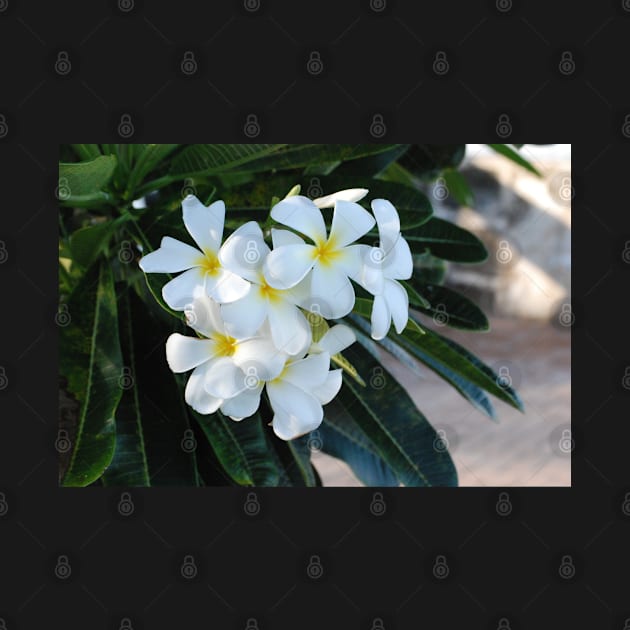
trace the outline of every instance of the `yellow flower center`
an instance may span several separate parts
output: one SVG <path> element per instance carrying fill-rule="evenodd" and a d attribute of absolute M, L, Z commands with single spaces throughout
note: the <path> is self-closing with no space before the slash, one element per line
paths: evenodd
<path fill-rule="evenodd" d="M 261 279 L 260 284 L 258 287 L 259 294 L 262 298 L 266 298 L 271 302 L 276 302 L 281 300 L 282 290 L 274 288 L 268 285 L 261 273 Z"/>
<path fill-rule="evenodd" d="M 331 265 L 341 254 L 341 250 L 336 245 L 332 239 L 330 239 L 322 243 L 318 243 L 316 246 L 315 256 L 319 263 L 326 265 Z"/>
<path fill-rule="evenodd" d="M 236 350 L 237 344 L 237 340 L 230 336 L 219 334 L 217 334 L 212 337 L 216 344 L 216 355 L 221 357 L 232 356 Z"/>
<path fill-rule="evenodd" d="M 216 275 L 220 269 L 220 263 L 215 253 L 207 250 L 204 252 L 204 256 L 200 257 L 197 264 L 201 269 L 204 274 Z"/>

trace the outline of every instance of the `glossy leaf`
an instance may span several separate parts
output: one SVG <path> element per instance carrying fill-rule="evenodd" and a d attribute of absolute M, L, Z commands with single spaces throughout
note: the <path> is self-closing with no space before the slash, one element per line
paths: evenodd
<path fill-rule="evenodd" d="M 421 226 L 404 232 L 404 237 L 408 242 L 413 253 L 420 254 L 427 250 L 436 257 L 451 261 L 468 263 L 484 261 L 487 257 L 487 250 L 481 241 L 470 232 L 444 219 L 433 217 Z"/>
<path fill-rule="evenodd" d="M 68 202 L 74 198 L 91 195 L 100 191 L 106 186 L 114 172 L 117 163 L 115 155 L 103 155 L 90 161 L 74 163 L 59 163 L 59 177 L 60 191 L 65 194 L 59 198 Z"/>
<path fill-rule="evenodd" d="M 507 144 L 488 144 L 488 146 L 498 153 L 509 159 L 534 174 L 540 177 L 541 175 L 539 171 L 526 159 L 517 151 L 513 149 Z"/>
<path fill-rule="evenodd" d="M 99 224 L 78 229 L 70 235 L 69 245 L 72 255 L 73 260 L 81 266 L 85 268 L 89 267 L 96 258 L 107 245 L 117 225 L 112 221 L 106 221 Z"/>
<path fill-rule="evenodd" d="M 446 169 L 442 174 L 447 188 L 450 193 L 458 203 L 464 206 L 472 207 L 475 205 L 473 194 L 464 176 L 458 171 L 454 169 Z"/>
<path fill-rule="evenodd" d="M 60 372 L 67 378 L 68 389 L 81 404 L 74 447 L 69 466 L 61 483 L 65 486 L 86 486 L 98 479 L 109 464 L 114 454 L 115 434 L 115 424 L 114 415 L 122 393 L 119 381 L 122 365 L 117 316 L 117 303 L 110 266 L 106 264 L 99 264 L 90 269 L 73 292 L 68 302 L 68 312 L 71 318 L 70 324 L 61 329 L 60 358 Z"/>

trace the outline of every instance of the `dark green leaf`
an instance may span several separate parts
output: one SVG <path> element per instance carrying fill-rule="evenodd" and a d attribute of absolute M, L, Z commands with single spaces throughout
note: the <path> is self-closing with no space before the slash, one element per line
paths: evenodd
<path fill-rule="evenodd" d="M 398 161 L 400 165 L 415 176 L 424 179 L 432 179 L 441 173 L 445 168 L 456 168 L 461 162 L 465 154 L 466 144 L 442 144 L 440 145 L 412 145 L 402 158 Z"/>
<path fill-rule="evenodd" d="M 433 256 L 428 252 L 419 255 L 413 254 L 413 276 L 420 281 L 433 284 L 441 284 L 444 280 L 447 269 L 447 263 L 443 260 Z"/>
<path fill-rule="evenodd" d="M 72 233 L 70 237 L 69 244 L 73 260 L 85 268 L 89 267 L 96 258 L 107 245 L 117 225 L 112 221 L 106 221 L 95 225 L 81 228 Z"/>
<path fill-rule="evenodd" d="M 474 205 L 474 199 L 473 194 L 466 180 L 460 172 L 454 169 L 446 169 L 442 174 L 445 181 L 446 188 L 459 204 L 466 206 L 473 207 Z"/>
<path fill-rule="evenodd" d="M 144 433 L 142 422 L 142 412 L 136 374 L 135 348 L 132 325 L 132 316 L 129 303 L 129 297 L 126 290 L 119 300 L 120 310 L 121 339 L 125 364 L 120 379 L 124 391 L 116 412 L 116 439 L 113 459 L 103 475 L 103 484 L 107 486 L 125 486 L 129 487 L 150 486 L 150 472 L 145 450 Z"/>
<path fill-rule="evenodd" d="M 326 408 L 326 416 L 319 430 L 322 442 L 322 451 L 347 463 L 358 479 L 367 486 L 399 486 L 399 481 L 395 474 L 378 453 L 358 424 L 346 410 L 337 401 L 332 401 Z"/>
<path fill-rule="evenodd" d="M 506 144 L 489 144 L 488 146 L 498 153 L 511 160 L 536 175 L 540 177 L 541 175 L 539 171 L 527 160 L 519 153 Z"/>
<path fill-rule="evenodd" d="M 95 266 L 87 272 L 69 299 L 68 306 L 71 322 L 61 330 L 60 343 L 60 372 L 66 377 L 69 390 L 81 404 L 76 437 L 70 463 L 62 482 L 63 486 L 86 486 L 98 479 L 110 462 L 114 453 L 115 435 L 114 414 L 122 393 L 119 383 L 122 365 L 117 316 L 117 305 L 111 270 L 107 264 L 103 263 Z"/>
<path fill-rule="evenodd" d="M 444 286 L 417 282 L 412 278 L 409 282 L 421 295 L 429 301 L 430 306 L 417 301 L 415 296 L 410 295 L 410 303 L 421 312 L 433 318 L 437 323 L 460 329 L 482 331 L 488 330 L 489 326 L 487 318 L 478 306 L 466 297 Z"/>
<path fill-rule="evenodd" d="M 481 241 L 471 233 L 444 219 L 434 217 L 421 226 L 405 232 L 404 237 L 408 242 L 413 253 L 420 254 L 427 248 L 435 257 L 457 262 L 483 262 L 487 257 L 487 250 Z"/>
<path fill-rule="evenodd" d="M 127 190 L 133 192 L 137 186 L 141 184 L 146 176 L 167 157 L 181 145 L 175 144 L 149 144 L 144 146 L 142 151 L 137 155 L 136 160 L 128 181 Z"/>
<path fill-rule="evenodd" d="M 194 416 L 205 434 L 217 458 L 226 472 L 237 484 L 245 486 L 277 486 L 279 478 L 279 473 L 271 455 L 265 428 L 260 413 L 237 422 L 219 412 L 206 416 L 193 412 Z"/>
<path fill-rule="evenodd" d="M 92 160 L 102 155 L 100 148 L 98 144 L 71 144 L 72 147 L 78 156 L 82 161 L 87 161 Z"/>
<path fill-rule="evenodd" d="M 73 198 L 85 196 L 89 196 L 102 190 L 109 181 L 116 167 L 116 157 L 112 155 L 104 155 L 87 162 L 69 163 L 59 163 L 59 172 L 60 199 L 70 203 Z"/>
<path fill-rule="evenodd" d="M 355 160 L 341 163 L 334 171 L 334 175 L 338 178 L 345 177 L 360 177 L 364 179 L 377 176 L 387 168 L 391 164 L 401 157 L 409 149 L 410 145 L 399 144 L 387 151 Z M 353 186 L 343 186 L 346 188 Z"/>
<path fill-rule="evenodd" d="M 433 447 L 437 434 L 403 388 L 395 381 L 391 374 L 359 344 L 355 344 L 344 352 L 362 373 L 370 376 L 369 386 L 363 389 L 350 379 L 344 377 L 344 383 L 336 400 L 354 420 L 369 441 L 372 450 L 379 455 L 394 472 L 401 483 L 408 486 L 451 486 L 457 484 L 457 474 L 449 454 Z M 328 414 L 328 421 L 336 423 L 336 417 Z"/>

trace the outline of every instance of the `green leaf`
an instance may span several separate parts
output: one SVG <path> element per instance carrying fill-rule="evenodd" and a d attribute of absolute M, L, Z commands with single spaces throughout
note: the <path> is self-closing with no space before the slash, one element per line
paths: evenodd
<path fill-rule="evenodd" d="M 465 154 L 466 144 L 450 144 L 428 145 L 412 145 L 402 158 L 398 162 L 399 165 L 415 176 L 425 180 L 429 180 L 438 176 L 444 169 L 451 168 L 456 168 L 461 162 Z"/>
<path fill-rule="evenodd" d="M 145 177 L 167 157 L 181 145 L 178 144 L 147 144 L 137 156 L 134 167 L 131 172 L 127 186 L 127 191 L 132 194 L 140 183 L 142 183 Z"/>
<path fill-rule="evenodd" d="M 87 162 L 69 163 L 59 163 L 59 172 L 60 193 L 65 193 L 59 197 L 70 204 L 74 198 L 92 195 L 102 190 L 109 181 L 116 167 L 116 157 L 112 155 L 104 155 Z"/>
<path fill-rule="evenodd" d="M 413 261 L 413 275 L 416 279 L 426 283 L 441 284 L 444 280 L 447 269 L 447 263 L 443 260 L 432 255 L 428 252 L 419 255 L 417 254 L 412 255 Z"/>
<path fill-rule="evenodd" d="M 114 414 L 122 393 L 118 380 L 121 374 L 122 362 L 118 329 L 116 296 L 114 290 L 111 269 L 106 263 L 100 263 L 88 271 L 72 294 L 68 302 L 68 309 L 71 319 L 71 323 L 60 331 L 60 372 L 66 377 L 69 390 L 81 404 L 74 447 L 69 466 L 61 483 L 65 486 L 86 486 L 98 479 L 110 462 L 114 454 L 115 434 Z"/>
<path fill-rule="evenodd" d="M 537 176 L 541 177 L 540 173 L 532 164 L 516 151 L 506 144 L 488 144 L 488 146 L 498 153 L 500 154 L 526 169 Z"/>
<path fill-rule="evenodd" d="M 458 203 L 464 206 L 472 207 L 475 205 L 473 194 L 466 180 L 460 172 L 454 169 L 447 169 L 442 173 L 446 186 L 448 190 L 453 196 Z"/>
<path fill-rule="evenodd" d="M 395 145 L 339 145 L 317 144 L 221 144 L 207 145 L 197 144 L 186 147 L 171 162 L 170 176 L 179 178 L 219 173 L 228 171 L 257 172 L 275 169 L 285 169 L 303 167 L 317 163 L 350 160 L 390 150 Z"/>
<path fill-rule="evenodd" d="M 277 486 L 279 478 L 279 473 L 271 455 L 265 428 L 260 413 L 238 422 L 232 420 L 219 411 L 214 414 L 205 416 L 193 411 L 193 415 L 206 436 L 214 453 L 226 472 L 236 484 L 244 486 Z"/>
<path fill-rule="evenodd" d="M 421 226 L 405 232 L 403 236 L 408 242 L 413 253 L 420 254 L 427 248 L 432 255 L 449 261 L 470 263 L 485 261 L 488 254 L 484 245 L 476 236 L 448 221 L 434 217 Z"/>
<path fill-rule="evenodd" d="M 425 329 L 425 334 L 421 335 L 408 328 L 400 335 L 390 334 L 389 337 L 408 352 L 422 361 L 443 377 L 445 371 L 438 371 L 435 366 L 438 365 L 464 380 L 475 385 L 502 400 L 508 404 L 522 411 L 522 402 L 513 388 L 503 386 L 499 377 L 495 372 L 474 355 L 456 343 L 439 335 L 433 331 Z M 425 359 L 429 356 L 430 362 Z"/>
<path fill-rule="evenodd" d="M 95 225 L 81 228 L 72 233 L 69 240 L 69 245 L 73 260 L 81 266 L 85 268 L 89 267 L 96 258 L 107 245 L 117 225 L 112 221 L 106 221 Z"/>
<path fill-rule="evenodd" d="M 410 295 L 410 303 L 421 312 L 433 318 L 439 324 L 443 324 L 452 327 L 466 330 L 485 331 L 489 329 L 488 321 L 482 310 L 468 298 L 444 286 L 416 282 L 413 278 L 409 282 L 424 298 L 428 299 L 430 305 L 417 301 L 415 296 Z"/>
<path fill-rule="evenodd" d="M 345 462 L 364 485 L 372 487 L 381 487 L 398 486 L 399 482 L 395 473 L 385 462 L 357 423 L 347 411 L 337 401 L 332 401 L 326 408 L 326 416 L 319 429 L 322 442 L 322 451 Z M 331 416 L 335 421 L 330 420 Z"/>
<path fill-rule="evenodd" d="M 354 344 L 345 352 L 362 373 L 371 375 L 368 388 L 361 388 L 350 379 L 344 377 L 344 383 L 336 400 L 352 418 L 370 444 L 371 449 L 393 470 L 400 482 L 407 486 L 452 486 L 457 484 L 457 474 L 449 453 L 433 447 L 437 434 L 433 428 L 415 405 L 405 390 L 398 384 L 390 373 L 360 344 Z M 327 419 L 334 424 L 338 422 L 333 410 L 327 407 Z"/>
<path fill-rule="evenodd" d="M 71 144 L 72 147 L 78 156 L 82 161 L 87 161 L 92 160 L 102 155 L 100 148 L 98 144 Z"/>
<path fill-rule="evenodd" d="M 406 153 L 411 145 L 401 144 L 383 152 L 355 160 L 342 163 L 334 170 L 334 174 L 337 178 L 346 177 L 360 177 L 364 179 L 375 177 L 381 173 L 390 165 Z M 344 186 L 347 188 L 353 186 Z"/>
<path fill-rule="evenodd" d="M 146 487 L 151 485 L 149 467 L 146 455 L 142 419 L 142 410 L 140 402 L 140 394 L 136 377 L 137 373 L 131 311 L 127 291 L 119 298 L 120 310 L 121 338 L 125 363 L 120 379 L 123 389 L 122 397 L 116 412 L 116 439 L 113 459 L 103 475 L 103 485 L 108 486 Z"/>

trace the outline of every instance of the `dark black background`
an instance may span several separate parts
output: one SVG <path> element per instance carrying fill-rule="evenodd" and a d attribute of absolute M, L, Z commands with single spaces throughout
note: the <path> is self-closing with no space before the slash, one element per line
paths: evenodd
<path fill-rule="evenodd" d="M 405 628 L 624 628 L 629 613 L 630 519 L 621 508 L 630 488 L 628 412 L 630 393 L 621 384 L 630 359 L 627 294 L 630 268 L 621 257 L 630 232 L 627 190 L 630 142 L 622 130 L 629 106 L 630 3 L 507 0 L 427 3 L 397 0 L 370 2 L 261 0 L 258 10 L 248 11 L 242 2 L 168 3 L 134 0 L 131 12 L 121 11 L 117 1 L 36 2 L 0 0 L 0 238 L 8 255 L 0 267 L 1 308 L 0 359 L 6 378 L 0 391 L 0 613 L 5 628 L 245 628 L 250 617 L 259 628 L 355 628 L 395 630 Z M 134 129 L 130 142 L 248 142 L 243 126 L 253 113 L 261 129 L 256 141 L 369 142 L 374 115 L 380 115 L 387 131 L 379 140 L 402 142 L 572 142 L 574 199 L 573 282 L 573 425 L 573 489 L 509 489 L 515 512 L 503 519 L 493 509 L 500 489 L 385 490 L 383 517 L 370 514 L 370 489 L 255 490 L 262 510 L 253 518 L 243 511 L 247 489 L 165 489 L 131 492 L 135 510 L 125 518 L 118 513 L 119 490 L 58 490 L 55 442 L 57 434 L 56 199 L 58 144 L 64 142 L 121 142 L 117 130 L 123 115 L 129 115 Z M 198 571 L 194 580 L 183 579 L 179 569 L 185 555 L 194 556 Z M 437 555 L 445 555 L 451 573 L 438 581 L 431 572 Z M 563 555 L 571 555 L 576 575 L 566 581 L 557 573 Z M 432 69 L 435 52 L 445 50 L 450 70 L 437 76 Z M 72 575 L 61 581 L 53 572 L 60 555 L 67 555 Z M 198 68 L 192 76 L 180 72 L 184 52 L 192 51 Z M 306 569 L 312 555 L 320 556 L 323 576 L 309 580 Z M 496 125 L 506 113 L 513 128 L 509 138 L 497 138 Z M 71 70 L 63 77 L 54 70 L 60 52 L 67 52 Z M 575 65 L 569 76 L 558 71 L 563 52 L 570 51 Z M 313 50 L 319 53 L 321 72 L 314 77 L 307 69 Z"/>

